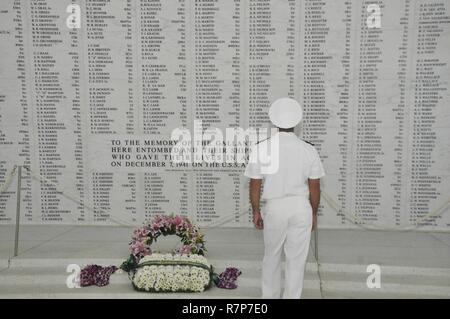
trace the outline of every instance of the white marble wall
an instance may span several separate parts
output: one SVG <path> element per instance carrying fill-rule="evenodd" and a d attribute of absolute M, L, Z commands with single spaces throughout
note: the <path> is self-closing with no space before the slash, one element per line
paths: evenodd
<path fill-rule="evenodd" d="M 180 213 L 189 215 L 201 225 L 229 218 L 228 226 L 251 226 L 248 205 L 248 188 L 242 165 L 171 167 L 165 149 L 149 149 L 155 167 L 112 167 L 112 140 L 137 139 L 167 143 L 174 127 L 193 129 L 194 120 L 201 119 L 205 128 L 250 127 L 268 127 L 267 109 L 273 100 L 284 95 L 299 99 L 305 109 L 305 119 L 298 132 L 301 137 L 315 144 L 323 159 L 327 175 L 323 180 L 323 189 L 341 208 L 337 211 L 323 199 L 320 214 L 320 226 L 331 228 L 355 227 L 344 214 L 355 214 L 357 222 L 390 226 L 422 224 L 420 229 L 448 230 L 450 226 L 449 208 L 439 217 L 423 221 L 423 217 L 447 203 L 450 192 L 449 90 L 450 36 L 450 6 L 447 0 L 322 1 L 266 0 L 160 0 L 72 0 L 1 0 L 0 8 L 0 185 L 14 164 L 28 165 L 37 173 L 57 183 L 60 189 L 80 199 L 87 207 L 66 198 L 51 186 L 35 181 L 25 170 L 22 185 L 22 222 L 29 224 L 110 224 L 111 218 L 136 224 L 157 213 Z M 15 221 L 15 185 L 0 195 L 0 223 L 9 224 Z M 68 29 L 66 7 L 73 3 L 81 8 L 81 28 Z M 367 6 L 377 4 L 381 14 L 379 28 L 369 28 Z"/>

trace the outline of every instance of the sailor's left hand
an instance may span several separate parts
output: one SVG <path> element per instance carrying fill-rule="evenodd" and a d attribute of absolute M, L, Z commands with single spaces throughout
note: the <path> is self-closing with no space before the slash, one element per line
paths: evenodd
<path fill-rule="evenodd" d="M 257 229 L 263 229 L 263 220 L 260 211 L 256 212 L 253 212 L 253 220 L 254 224 Z"/>

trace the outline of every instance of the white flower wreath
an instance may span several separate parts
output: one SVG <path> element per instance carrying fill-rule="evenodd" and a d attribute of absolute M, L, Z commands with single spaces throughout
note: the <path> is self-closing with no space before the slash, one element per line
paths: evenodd
<path fill-rule="evenodd" d="M 208 263 L 205 257 L 199 255 L 161 254 L 156 253 L 146 256 L 141 259 L 132 278 L 133 285 L 137 290 L 151 292 L 201 292 L 211 285 L 211 280 L 212 268 Z"/>

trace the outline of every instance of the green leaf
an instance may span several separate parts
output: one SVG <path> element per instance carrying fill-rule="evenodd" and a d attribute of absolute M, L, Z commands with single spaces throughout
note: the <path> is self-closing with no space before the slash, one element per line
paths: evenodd
<path fill-rule="evenodd" d="M 127 272 L 131 271 L 132 269 L 136 268 L 137 264 L 137 262 L 134 256 L 132 254 L 121 264 L 120 269 L 121 269 Z"/>
<path fill-rule="evenodd" d="M 219 281 L 219 276 L 218 274 L 213 272 L 211 276 L 212 280 L 216 286 L 218 285 Z"/>

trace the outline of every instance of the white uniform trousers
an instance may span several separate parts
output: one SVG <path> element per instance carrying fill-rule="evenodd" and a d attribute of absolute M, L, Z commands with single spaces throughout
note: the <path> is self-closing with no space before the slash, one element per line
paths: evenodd
<path fill-rule="evenodd" d="M 297 299 L 301 297 L 306 261 L 309 249 L 312 221 L 312 208 L 310 204 L 308 196 L 289 196 L 281 198 L 267 200 L 266 206 L 262 214 L 264 225 L 263 231 L 265 250 L 262 266 L 262 297 L 272 299 L 281 297 L 281 258 L 283 247 L 285 255 L 285 286 L 283 298 L 290 299 Z"/>

